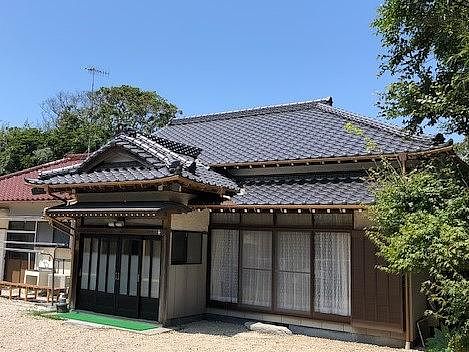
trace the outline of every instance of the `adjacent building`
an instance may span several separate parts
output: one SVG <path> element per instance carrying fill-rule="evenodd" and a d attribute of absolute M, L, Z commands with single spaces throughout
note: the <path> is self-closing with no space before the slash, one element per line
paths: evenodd
<path fill-rule="evenodd" d="M 44 209 L 62 203 L 61 198 L 55 198 L 49 195 L 33 195 L 30 188 L 25 182 L 25 178 L 36 177 L 42 171 L 74 164 L 82 161 L 84 155 L 71 155 L 59 160 L 0 177 L 0 280 L 18 283 L 28 283 L 46 286 L 49 284 L 52 268 L 52 260 L 55 251 L 55 267 L 57 275 L 56 285 L 64 285 L 66 280 L 70 275 L 70 263 L 69 236 L 60 231 L 54 230 L 43 216 Z"/>

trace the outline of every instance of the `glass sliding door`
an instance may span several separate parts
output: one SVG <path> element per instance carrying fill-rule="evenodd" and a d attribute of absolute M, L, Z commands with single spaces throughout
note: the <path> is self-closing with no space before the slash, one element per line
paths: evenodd
<path fill-rule="evenodd" d="M 108 314 L 114 314 L 123 316 L 153 320 L 158 320 L 160 263 L 161 253 L 161 240 L 134 236 L 110 236 L 88 235 L 82 239 L 77 306 L 81 309 L 90 310 Z"/>
<path fill-rule="evenodd" d="M 161 242 L 152 240 L 143 240 L 142 265 L 140 291 L 140 317 L 145 319 L 154 320 L 158 319 L 157 313 L 159 311 L 154 309 L 159 305 L 159 282 L 160 272 L 161 250 Z"/>
<path fill-rule="evenodd" d="M 315 250 L 314 263 L 314 274 L 315 280 L 314 285 L 315 289 L 314 302 L 314 308 L 316 312 L 336 315 L 349 316 L 351 312 L 350 291 L 350 234 L 337 232 L 317 232 L 314 237 L 314 246 Z"/>
<path fill-rule="evenodd" d="M 211 234 L 211 266 L 210 289 L 210 299 L 222 302 L 238 303 L 238 261 L 239 239 L 239 230 L 213 230 Z"/>
<path fill-rule="evenodd" d="M 337 321 L 348 321 L 351 314 L 351 245 L 350 232 L 353 227 L 353 213 L 321 213 L 317 214 L 301 213 L 230 213 L 212 213 L 210 220 L 210 241 L 209 306 L 231 309 L 252 309 L 257 311 Z"/>
<path fill-rule="evenodd" d="M 97 289 L 95 293 L 96 305 L 98 311 L 108 314 L 113 314 L 114 310 L 114 295 L 115 269 L 116 263 L 115 258 L 118 242 L 116 239 L 108 238 L 100 238 L 98 265 L 98 280 Z"/>
<path fill-rule="evenodd" d="M 272 298 L 272 231 L 241 231 L 242 237 L 242 281 L 241 304 L 262 307 L 270 307 Z"/>
<path fill-rule="evenodd" d="M 142 239 L 126 238 L 121 241 L 120 262 L 120 268 L 118 280 L 119 292 L 116 299 L 116 314 L 128 317 L 137 318 L 139 309 L 138 308 L 139 303 L 138 296 L 138 287 L 140 267 L 140 260 L 142 248 Z"/>
<path fill-rule="evenodd" d="M 310 311 L 311 301 L 311 284 L 310 279 L 311 245 L 310 241 L 311 237 L 311 232 L 301 232 L 281 231 L 277 233 L 276 244 L 277 259 L 276 266 L 276 306 L 278 310 L 293 311 L 297 311 L 307 313 Z"/>

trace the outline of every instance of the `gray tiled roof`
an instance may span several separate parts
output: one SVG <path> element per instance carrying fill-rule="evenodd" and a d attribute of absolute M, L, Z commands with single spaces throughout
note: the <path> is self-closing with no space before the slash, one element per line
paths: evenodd
<path fill-rule="evenodd" d="M 197 148 L 168 141 L 167 145 L 185 154 L 175 152 L 152 139 L 139 134 L 134 135 L 120 134 L 91 155 L 80 164 L 60 169 L 56 169 L 41 173 L 37 179 L 28 179 L 29 183 L 37 185 L 51 185 L 120 182 L 153 180 L 178 175 L 184 178 L 208 185 L 222 187 L 233 190 L 238 190 L 237 185 L 234 181 L 214 171 L 193 157 L 199 152 Z M 113 147 L 118 147 L 135 156 L 137 160 L 143 164 L 127 166 L 105 167 L 93 166 L 100 154 L 104 154 Z"/>
<path fill-rule="evenodd" d="M 345 123 L 350 122 L 362 129 L 363 133 L 378 145 L 380 152 L 389 153 L 418 151 L 433 148 L 433 141 L 429 136 L 408 137 L 402 129 L 332 107 L 331 101 L 320 100 L 230 112 L 175 119 L 167 126 L 156 132 L 156 136 L 201 148 L 200 159 L 211 165 L 266 161 L 294 160 L 366 155 L 371 153 L 366 150 L 363 138 L 345 131 Z"/>
<path fill-rule="evenodd" d="M 366 174 L 360 173 L 354 173 L 346 174 L 341 173 L 329 174 L 295 175 L 266 176 L 251 178 L 247 178 L 238 182 L 243 188 L 243 192 L 232 197 L 232 201 L 238 205 L 350 205 L 369 204 L 373 202 L 373 198 L 366 180 Z"/>

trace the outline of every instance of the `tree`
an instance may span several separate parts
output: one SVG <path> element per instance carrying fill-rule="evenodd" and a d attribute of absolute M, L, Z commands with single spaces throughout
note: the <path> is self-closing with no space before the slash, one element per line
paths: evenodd
<path fill-rule="evenodd" d="M 74 93 L 61 92 L 54 98 L 46 100 L 42 105 L 45 119 L 45 127 L 50 136 L 50 145 L 56 158 L 62 157 L 66 153 L 78 153 L 94 150 L 117 133 L 118 125 L 126 125 L 144 133 L 150 134 L 158 128 L 167 124 L 179 112 L 176 106 L 152 91 L 144 91 L 139 88 L 124 85 L 117 87 L 103 87 L 92 93 Z"/>
<path fill-rule="evenodd" d="M 94 93 L 90 98 L 94 106 L 92 114 L 97 121 L 101 120 L 105 127 L 112 133 L 118 124 L 123 124 L 134 128 L 144 133 L 150 134 L 158 128 L 163 126 L 170 122 L 178 112 L 177 107 L 166 100 L 153 91 L 144 91 L 138 88 L 125 85 L 118 87 L 103 87 Z"/>
<path fill-rule="evenodd" d="M 404 117 L 406 126 L 412 133 L 421 132 L 424 126 L 439 124 L 445 132 L 469 135 L 469 9 L 465 0 L 385 0 L 378 10 L 378 15 L 372 25 L 380 36 L 384 52 L 381 56 L 381 74 L 389 74 L 397 78 L 381 96 L 379 104 L 383 115 L 389 118 Z"/>
<path fill-rule="evenodd" d="M 152 91 L 144 91 L 139 88 L 124 85 L 116 87 L 103 87 L 93 93 L 87 92 L 60 92 L 55 97 L 45 100 L 42 105 L 44 122 L 41 127 L 32 127 L 28 125 L 21 127 L 8 127 L 4 126 L 0 128 L 0 175 L 20 170 L 31 166 L 61 158 L 68 153 L 81 153 L 95 150 L 117 133 L 120 125 L 126 125 L 144 133 L 150 134 L 160 127 L 166 124 L 179 113 L 176 106 Z"/>
<path fill-rule="evenodd" d="M 37 165 L 51 160 L 53 154 L 46 142 L 46 134 L 39 128 L 26 125 L 22 127 L 4 127 L 0 129 L 0 175 L 10 173 Z"/>
<path fill-rule="evenodd" d="M 371 174 L 375 203 L 368 209 L 373 226 L 367 229 L 367 235 L 378 248 L 377 254 L 385 260 L 382 270 L 395 273 L 426 273 L 428 277 L 421 289 L 426 295 L 431 308 L 427 313 L 437 318 L 445 328 L 451 332 L 450 344 L 454 346 L 458 344 L 469 344 L 468 340 L 462 341 L 464 336 L 469 336 L 469 191 L 467 183 L 467 167 L 451 157 L 442 157 L 430 161 L 426 161 L 407 174 L 401 174 L 388 160 Z"/>

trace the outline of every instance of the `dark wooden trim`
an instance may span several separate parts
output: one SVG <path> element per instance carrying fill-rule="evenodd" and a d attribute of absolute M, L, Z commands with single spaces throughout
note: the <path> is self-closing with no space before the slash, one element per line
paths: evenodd
<path fill-rule="evenodd" d="M 271 233 L 271 307 L 272 311 L 277 311 L 277 280 L 278 282 L 277 273 L 278 268 L 277 261 L 277 245 L 278 239 L 277 237 L 278 233 L 276 229 L 273 229 Z M 276 222 L 276 217 L 274 214 L 274 225 Z"/>
<path fill-rule="evenodd" d="M 351 324 L 353 327 L 367 329 L 379 330 L 390 331 L 400 333 L 404 333 L 405 329 L 401 326 L 396 324 L 389 324 L 378 322 L 373 322 L 354 319 L 351 319 Z"/>
<path fill-rule="evenodd" d="M 330 314 L 315 312 L 313 312 L 311 316 L 313 319 L 318 320 L 323 320 L 341 323 L 350 323 L 351 321 L 351 317 L 349 316 L 343 316 L 334 314 Z"/>
<path fill-rule="evenodd" d="M 386 154 L 381 154 L 363 155 L 353 156 L 331 157 L 318 158 L 296 159 L 273 161 L 258 161 L 234 163 L 221 163 L 212 165 L 212 168 L 239 168 L 262 167 L 290 166 L 297 165 L 320 164 L 328 163 L 353 162 L 358 161 L 363 162 L 367 161 L 372 162 L 376 160 L 381 160 L 385 156 L 386 158 L 393 159 L 398 157 L 400 153 L 388 153 Z M 443 146 L 421 151 L 410 152 L 408 155 L 414 157 L 428 155 L 445 152 L 453 152 L 453 145 L 445 145 Z"/>
<path fill-rule="evenodd" d="M 315 286 L 316 288 L 315 281 L 315 234 L 313 230 L 310 235 L 310 289 L 310 309 L 311 315 L 312 315 L 314 311 L 315 299 L 314 300 L 315 294 Z"/>
<path fill-rule="evenodd" d="M 210 222 L 211 224 L 211 213 L 209 213 L 209 223 L 207 231 L 207 237 L 206 258 L 206 269 L 206 295 L 205 300 L 207 305 L 210 299 L 211 293 L 211 255 L 212 251 L 211 246 L 212 236 L 211 227 Z"/>
<path fill-rule="evenodd" d="M 128 228 L 124 227 L 120 228 L 98 227 L 89 226 L 85 226 L 80 228 L 80 232 L 84 234 L 88 234 L 99 235 L 99 234 L 106 235 L 131 235 L 152 236 L 161 236 L 161 229 L 141 228 Z"/>
<path fill-rule="evenodd" d="M 109 259 L 111 247 L 111 240 L 109 239 L 106 240 L 107 244 L 106 262 L 105 277 L 105 288 L 104 286 L 105 293 L 107 293 L 108 285 L 108 278 L 107 280 L 109 273 Z"/>
<path fill-rule="evenodd" d="M 238 234 L 238 281 L 238 291 L 237 304 L 241 306 L 242 298 L 242 269 L 243 263 L 242 265 L 243 257 L 243 250 L 242 252 L 243 244 L 243 231 L 239 229 Z"/>
<path fill-rule="evenodd" d="M 223 229 L 236 230 L 266 231 L 278 230 L 289 231 L 310 231 L 314 230 L 318 232 L 349 232 L 353 231 L 353 227 L 330 228 L 328 227 L 320 228 L 315 228 L 311 226 L 278 226 L 278 227 L 270 225 L 241 225 L 241 226 L 234 224 L 212 224 L 210 228 L 212 229 L 218 229 L 225 230 Z"/>

